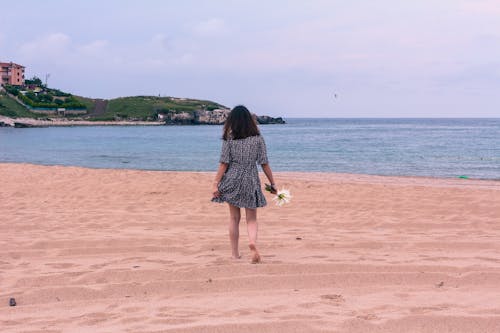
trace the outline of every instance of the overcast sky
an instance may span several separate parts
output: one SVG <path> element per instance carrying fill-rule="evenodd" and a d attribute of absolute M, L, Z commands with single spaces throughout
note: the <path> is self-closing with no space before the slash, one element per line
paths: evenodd
<path fill-rule="evenodd" d="M 286 1 L 157 1 L 149 0 L 2 1 L 3 7 L 0 23 L 0 61 L 13 61 L 26 66 L 27 78 L 36 75 L 44 79 L 46 73 L 50 73 L 49 86 L 88 97 L 111 98 L 130 95 L 160 95 L 209 99 L 231 107 L 241 102 L 257 113 L 289 117 L 500 117 L 500 0 L 446 0 Z"/>

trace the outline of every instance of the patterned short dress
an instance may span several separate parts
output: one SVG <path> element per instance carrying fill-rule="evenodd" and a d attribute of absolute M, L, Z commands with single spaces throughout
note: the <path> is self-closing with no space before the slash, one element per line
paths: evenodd
<path fill-rule="evenodd" d="M 228 167 L 219 184 L 218 188 L 220 196 L 211 200 L 214 202 L 226 202 L 232 205 L 242 208 L 253 208 L 264 207 L 267 203 L 261 189 L 261 185 L 258 173 L 257 165 L 267 164 L 268 162 L 266 147 L 263 137 L 258 135 L 236 140 L 233 139 L 223 140 L 220 161 L 222 163 L 227 163 Z"/>

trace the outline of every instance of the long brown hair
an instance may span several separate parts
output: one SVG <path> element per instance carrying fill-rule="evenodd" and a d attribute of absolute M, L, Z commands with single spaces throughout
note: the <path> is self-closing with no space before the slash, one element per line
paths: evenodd
<path fill-rule="evenodd" d="M 224 125 L 223 134 L 223 139 L 228 140 L 229 138 L 237 140 L 238 139 L 243 139 L 252 136 L 260 135 L 260 132 L 258 128 L 255 120 L 249 111 L 246 107 L 242 105 L 238 105 L 232 109 L 227 118 Z"/>

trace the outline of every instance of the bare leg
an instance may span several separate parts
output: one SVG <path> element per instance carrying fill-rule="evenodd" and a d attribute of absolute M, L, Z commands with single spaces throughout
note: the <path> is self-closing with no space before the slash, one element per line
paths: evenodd
<path fill-rule="evenodd" d="M 239 224 L 241 216 L 240 208 L 229 204 L 230 215 L 229 228 L 229 236 L 231 244 L 232 258 L 237 259 L 241 257 L 239 253 L 238 245 L 239 235 Z"/>
<path fill-rule="evenodd" d="M 252 263 L 257 263 L 261 262 L 261 258 L 256 246 L 257 238 L 258 227 L 257 220 L 257 209 L 252 209 L 246 208 L 245 210 L 247 225 L 247 229 L 249 240 L 249 247 L 252 253 Z"/>

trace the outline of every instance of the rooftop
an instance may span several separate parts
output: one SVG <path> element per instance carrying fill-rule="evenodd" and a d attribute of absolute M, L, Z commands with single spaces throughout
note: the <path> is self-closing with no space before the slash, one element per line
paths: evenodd
<path fill-rule="evenodd" d="M 0 66 L 12 66 L 25 68 L 25 66 L 20 65 L 16 63 L 10 62 L 0 62 Z"/>

